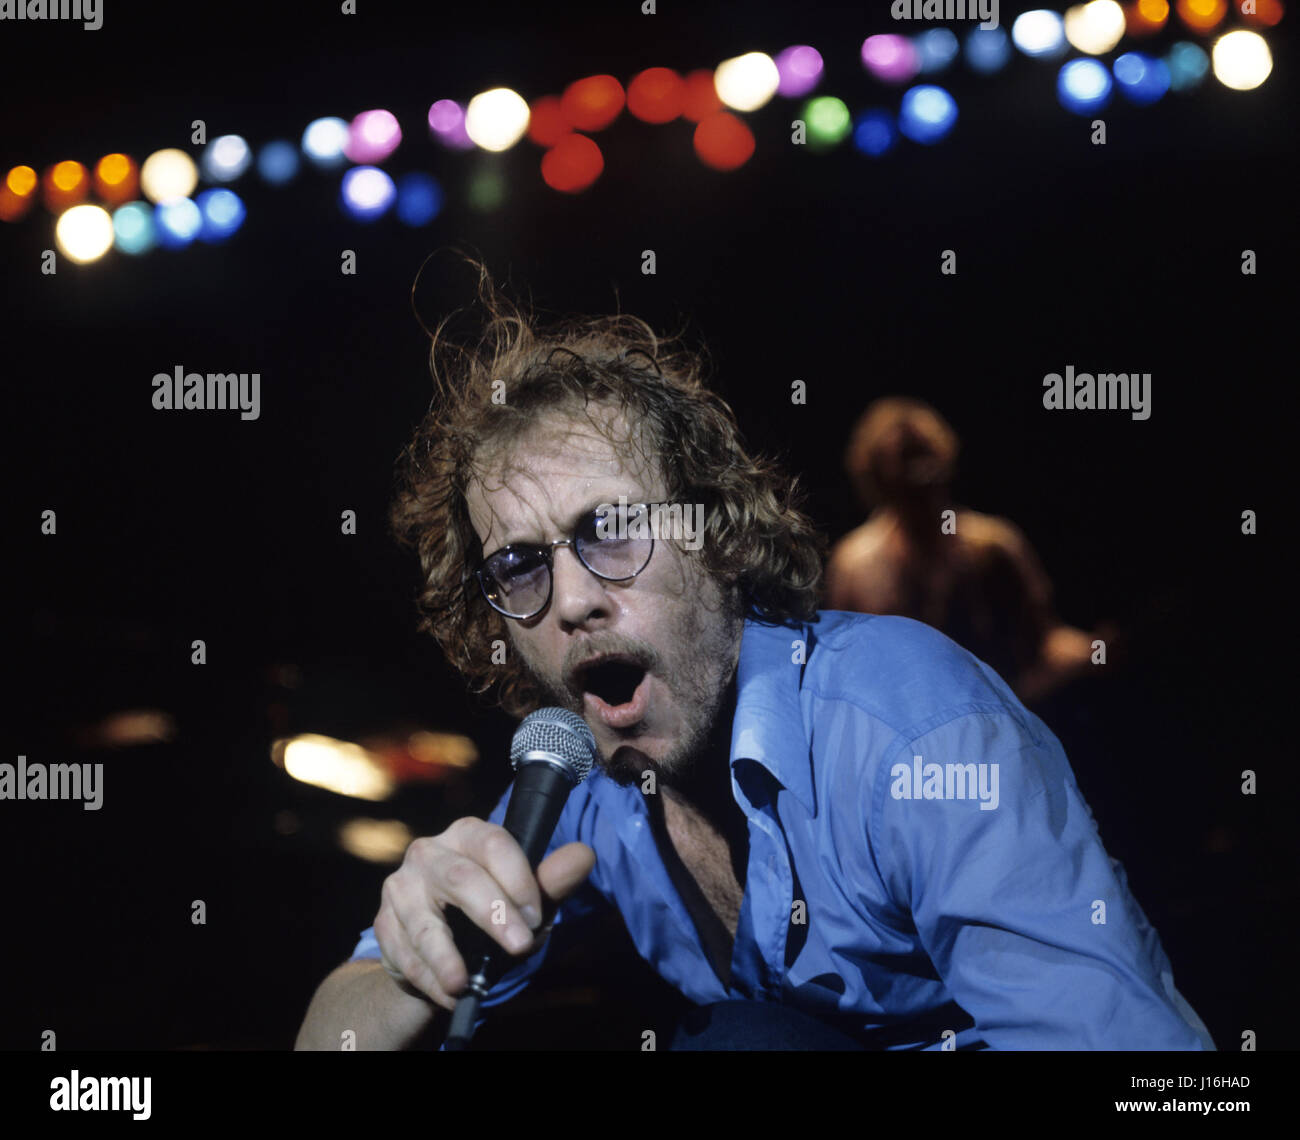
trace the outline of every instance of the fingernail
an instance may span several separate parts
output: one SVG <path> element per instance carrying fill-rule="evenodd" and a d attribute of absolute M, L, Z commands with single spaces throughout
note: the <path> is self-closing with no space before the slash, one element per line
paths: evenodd
<path fill-rule="evenodd" d="M 522 915 L 531 930 L 536 930 L 540 924 L 541 920 L 541 916 L 536 908 L 530 904 L 524 906 L 521 910 Z"/>
<path fill-rule="evenodd" d="M 531 934 L 516 926 L 511 926 L 506 935 L 507 947 L 513 951 L 519 951 L 530 945 L 533 940 Z"/>

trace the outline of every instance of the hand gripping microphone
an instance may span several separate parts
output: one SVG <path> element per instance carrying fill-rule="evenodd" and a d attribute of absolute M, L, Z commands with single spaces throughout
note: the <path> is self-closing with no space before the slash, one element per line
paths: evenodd
<path fill-rule="evenodd" d="M 598 752 L 591 730 L 580 715 L 552 706 L 532 713 L 523 720 L 513 736 L 510 757 L 516 775 L 503 826 L 517 840 L 534 872 L 545 853 L 570 791 L 589 775 Z M 500 946 L 457 909 L 449 906 L 447 919 L 470 976 L 466 992 L 457 1000 L 444 1046 L 448 1050 L 464 1050 L 473 1034 L 481 1002 L 497 979 L 513 964 Z"/>

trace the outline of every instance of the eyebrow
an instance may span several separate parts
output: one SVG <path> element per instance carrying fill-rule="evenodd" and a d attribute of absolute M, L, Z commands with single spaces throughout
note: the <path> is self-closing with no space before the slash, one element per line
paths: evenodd
<path fill-rule="evenodd" d="M 588 501 L 588 505 L 578 510 L 566 519 L 565 534 L 570 536 L 576 528 L 579 521 L 591 514 L 600 506 L 604 504 L 617 505 L 617 497 L 612 501 L 604 497 L 599 497 Z M 498 549 L 515 545 L 545 545 L 541 540 L 519 538 L 506 541 Z M 629 504 L 640 500 L 628 498 Z"/>

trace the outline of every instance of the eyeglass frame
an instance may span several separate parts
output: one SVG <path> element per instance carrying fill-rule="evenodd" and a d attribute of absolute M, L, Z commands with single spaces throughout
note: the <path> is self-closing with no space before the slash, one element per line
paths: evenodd
<path fill-rule="evenodd" d="M 504 617 L 518 621 L 527 621 L 546 611 L 553 597 L 554 581 L 554 552 L 557 547 L 568 546 L 584 568 L 602 581 L 619 582 L 632 581 L 644 571 L 653 557 L 655 542 L 653 532 L 650 537 L 650 549 L 642 566 L 632 574 L 620 577 L 610 577 L 600 573 L 588 564 L 576 545 L 579 528 L 600 513 L 602 506 L 598 505 L 589 512 L 585 512 L 575 521 L 571 537 L 548 543 L 510 543 L 481 558 L 473 572 L 482 596 L 495 611 Z M 484 572 L 487 562 L 514 548 L 541 552 L 548 572 L 548 587 L 545 600 L 537 609 L 524 616 L 508 613 L 490 599 Z M 621 504 L 629 508 L 643 507 L 648 508 L 671 505 L 672 499 L 658 502 L 641 502 Z"/>

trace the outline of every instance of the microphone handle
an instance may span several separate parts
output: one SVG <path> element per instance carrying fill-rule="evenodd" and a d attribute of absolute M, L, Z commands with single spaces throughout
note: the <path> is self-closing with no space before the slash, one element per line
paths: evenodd
<path fill-rule="evenodd" d="M 515 780 L 503 825 L 519 844 L 534 872 L 542 859 L 574 783 L 562 769 L 544 761 L 534 761 L 522 764 Z M 475 925 L 459 908 L 448 907 L 446 916 L 456 944 L 461 950 L 469 975 L 467 990 L 457 1002 L 445 1044 L 447 1050 L 463 1050 L 473 1033 L 479 1007 L 492 986 L 514 962 L 487 933 Z"/>
<path fill-rule="evenodd" d="M 522 765 L 516 777 L 503 825 L 519 844 L 534 871 L 544 855 L 574 783 L 568 774 L 556 766 L 544 761 L 532 761 Z"/>

